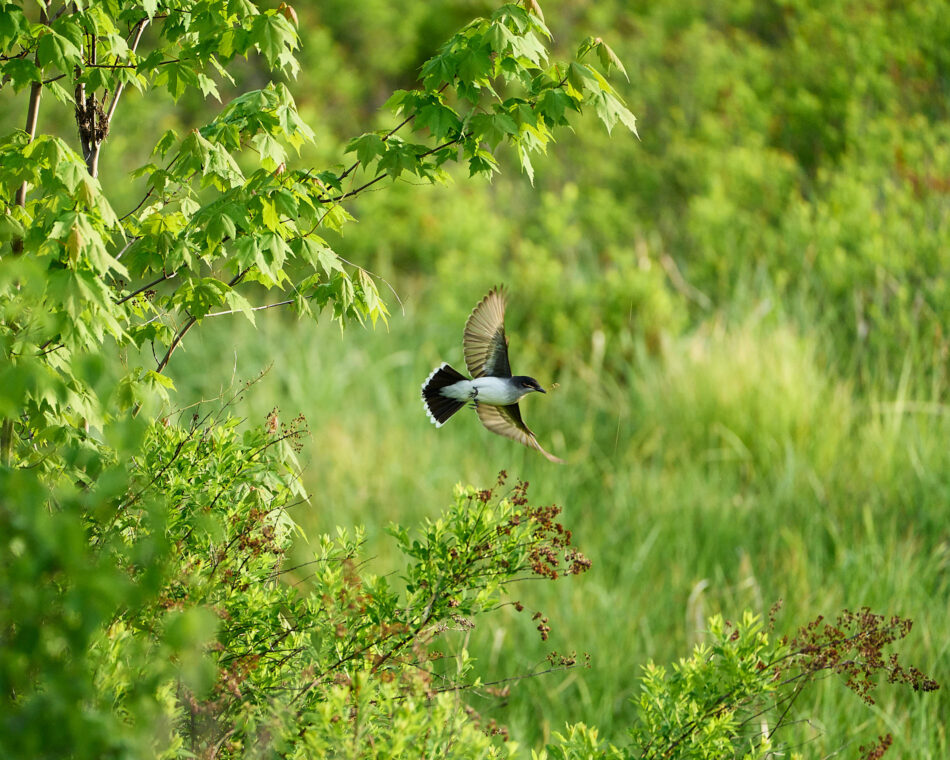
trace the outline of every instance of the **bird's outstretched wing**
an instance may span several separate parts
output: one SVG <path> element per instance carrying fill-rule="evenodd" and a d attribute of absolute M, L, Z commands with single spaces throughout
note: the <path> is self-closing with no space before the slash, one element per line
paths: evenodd
<path fill-rule="evenodd" d="M 463 348 L 466 365 L 473 378 L 486 376 L 501 377 L 512 377 L 508 356 L 508 343 L 504 329 L 505 297 L 503 291 L 496 286 L 477 305 L 466 322 L 463 337 Z"/>
<path fill-rule="evenodd" d="M 476 403 L 476 411 L 482 423 L 489 431 L 512 439 L 524 445 L 537 450 L 549 460 L 558 463 L 565 463 L 563 460 L 549 453 L 541 446 L 532 432 L 526 425 L 521 416 L 519 407 L 517 403 L 506 406 L 496 406 Z"/>

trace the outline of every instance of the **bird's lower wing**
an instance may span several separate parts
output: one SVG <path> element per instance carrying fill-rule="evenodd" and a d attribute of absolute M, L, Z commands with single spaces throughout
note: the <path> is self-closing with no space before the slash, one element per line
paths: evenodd
<path fill-rule="evenodd" d="M 563 460 L 549 453 L 540 445 L 535 436 L 526 425 L 521 416 L 518 403 L 502 407 L 476 403 L 476 411 L 483 425 L 491 432 L 510 438 L 543 454 L 548 460 L 558 463 L 565 463 Z"/>

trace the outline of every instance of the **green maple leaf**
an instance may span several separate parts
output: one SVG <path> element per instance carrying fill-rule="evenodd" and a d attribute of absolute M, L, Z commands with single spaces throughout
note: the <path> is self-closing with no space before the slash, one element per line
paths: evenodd
<path fill-rule="evenodd" d="M 37 59 L 40 66 L 44 67 L 52 63 L 63 73 L 69 73 L 73 67 L 81 63 L 81 51 L 71 40 L 50 29 L 47 33 L 41 36 L 37 48 Z"/>
<path fill-rule="evenodd" d="M 274 67 L 281 63 L 284 55 L 297 46 L 297 35 L 295 29 L 284 16 L 273 11 L 255 16 L 250 36 L 269 64 Z"/>

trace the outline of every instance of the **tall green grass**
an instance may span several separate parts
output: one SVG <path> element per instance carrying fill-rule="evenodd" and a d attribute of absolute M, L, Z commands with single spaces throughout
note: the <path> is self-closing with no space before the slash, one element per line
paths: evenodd
<path fill-rule="evenodd" d="M 554 467 L 535 453 L 484 431 L 468 409 L 437 431 L 422 413 L 418 384 L 440 359 L 461 365 L 460 327 L 414 294 L 410 285 L 405 314 L 394 315 L 390 329 L 365 330 L 298 324 L 268 313 L 255 332 L 242 321 L 210 320 L 189 339 L 173 368 L 181 401 L 216 395 L 222 375 L 244 380 L 271 368 L 239 405 L 241 413 L 260 420 L 278 403 L 284 416 L 307 415 L 313 436 L 302 454 L 311 501 L 296 516 L 309 536 L 356 524 L 366 526 L 365 555 L 377 573 L 399 573 L 400 562 L 384 529 L 390 520 L 409 525 L 438 514 L 457 481 L 490 485 L 500 469 L 529 482 L 533 501 L 560 504 L 578 545 L 595 563 L 585 576 L 512 589 L 526 612 L 507 608 L 448 639 L 451 652 L 466 647 L 479 661 L 485 682 L 543 670 L 548 651 L 590 653 L 590 666 L 512 682 L 506 699 L 473 689 L 472 706 L 508 725 L 517 740 L 534 744 L 569 721 L 584 720 L 620 741 L 632 718 L 640 668 L 650 659 L 669 662 L 702 638 L 708 614 L 737 618 L 746 607 L 765 614 L 779 598 L 785 603 L 777 625 L 785 633 L 819 615 L 862 606 L 915 619 L 915 629 L 904 645 L 908 659 L 945 682 L 950 669 L 950 533 L 946 512 L 950 496 L 950 413 L 906 382 L 897 396 L 859 394 L 836 371 L 820 341 L 776 320 L 708 321 L 655 354 L 644 351 L 620 373 L 601 370 L 611 346 L 593 336 L 590 351 L 554 374 L 542 348 L 518 342 L 513 365 L 559 387 L 522 403 L 526 420 L 546 447 L 569 461 Z M 808 755 L 823 756 L 838 749 L 860 728 L 863 740 L 889 729 L 895 734 L 895 756 L 944 759 L 950 750 L 942 717 L 950 713 L 946 690 L 924 696 L 884 690 L 876 707 L 868 708 L 839 684 L 827 682 L 796 707 L 805 722 L 789 740 L 808 742 Z M 554 630 L 542 643 L 529 615 L 542 610 Z"/>

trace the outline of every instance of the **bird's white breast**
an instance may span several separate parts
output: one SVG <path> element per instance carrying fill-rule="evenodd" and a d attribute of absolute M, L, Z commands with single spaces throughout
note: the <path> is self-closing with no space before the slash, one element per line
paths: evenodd
<path fill-rule="evenodd" d="M 483 377 L 472 380 L 461 380 L 440 390 L 443 396 L 459 400 L 471 399 L 484 404 L 502 406 L 514 403 L 525 394 L 525 390 L 513 385 L 507 378 Z"/>
<path fill-rule="evenodd" d="M 524 394 L 524 390 L 513 385 L 507 378 L 487 377 L 473 379 L 472 384 L 477 391 L 476 400 L 481 403 L 499 406 L 513 404 Z"/>

